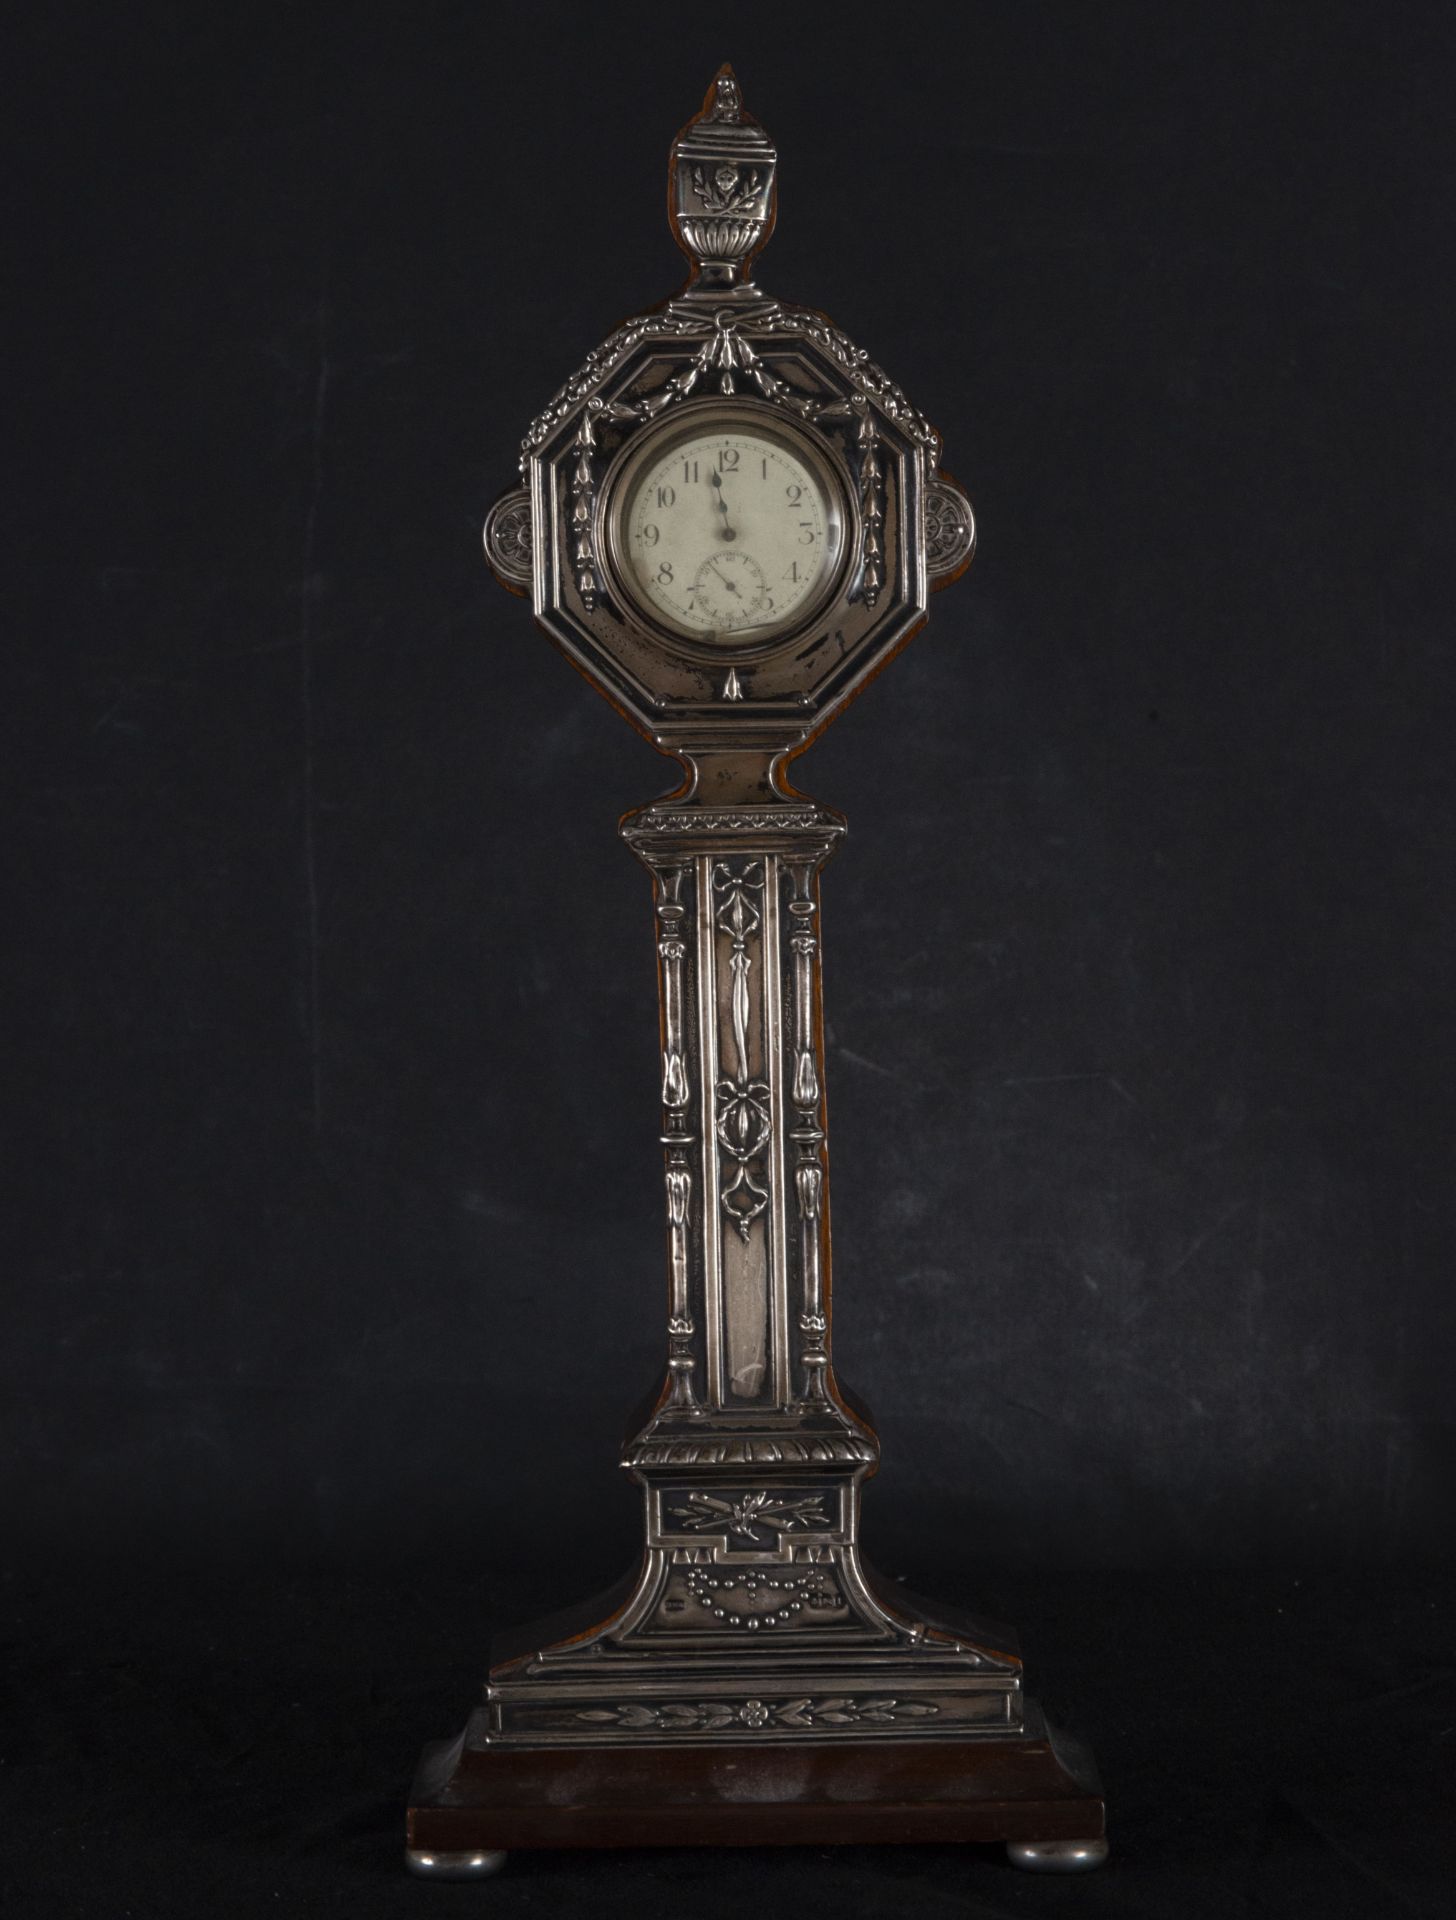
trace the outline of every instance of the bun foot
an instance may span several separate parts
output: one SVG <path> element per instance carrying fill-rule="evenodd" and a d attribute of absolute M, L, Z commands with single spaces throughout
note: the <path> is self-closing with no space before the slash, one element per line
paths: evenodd
<path fill-rule="evenodd" d="M 508 1854 L 503 1850 L 485 1850 L 443 1851 L 406 1847 L 406 1863 L 409 1871 L 421 1877 L 439 1880 L 479 1880 L 497 1873 L 505 1863 Z"/>
<path fill-rule="evenodd" d="M 1041 1842 L 1006 1842 L 1007 1857 L 1012 1865 L 1027 1871 L 1054 1873 L 1070 1873 L 1090 1870 L 1104 1864 L 1108 1857 L 1108 1844 L 1105 1838 L 1090 1840 L 1056 1840 Z"/>

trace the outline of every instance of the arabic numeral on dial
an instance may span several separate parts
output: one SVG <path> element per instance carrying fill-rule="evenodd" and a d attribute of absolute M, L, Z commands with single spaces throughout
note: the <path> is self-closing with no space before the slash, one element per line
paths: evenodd
<path fill-rule="evenodd" d="M 641 531 L 640 537 L 643 543 L 648 546 L 655 546 L 660 540 L 660 531 L 656 525 L 644 525 Z"/>
<path fill-rule="evenodd" d="M 690 461 L 684 459 L 683 468 L 684 485 L 698 482 L 699 477 L 699 464 L 696 460 Z"/>
<path fill-rule="evenodd" d="M 811 545 L 817 536 L 812 523 L 801 521 L 800 526 L 805 530 L 800 533 L 799 544 Z"/>
<path fill-rule="evenodd" d="M 765 482 L 768 477 L 767 467 L 768 463 L 766 456 L 761 459 L 761 477 Z"/>
<path fill-rule="evenodd" d="M 784 578 L 795 584 L 799 583 L 802 578 L 798 561 L 794 560 L 791 564 Z"/>
<path fill-rule="evenodd" d="M 786 486 L 785 491 L 787 504 L 791 507 L 797 506 L 801 502 L 803 490 L 801 484 L 791 483 Z"/>
<path fill-rule="evenodd" d="M 661 485 L 656 488 L 656 505 L 660 508 L 671 508 L 675 503 L 675 489 L 670 485 Z"/>
<path fill-rule="evenodd" d="M 671 562 L 665 561 L 659 566 L 656 577 L 659 584 L 668 585 L 672 583 L 674 578 L 673 568 Z"/>
<path fill-rule="evenodd" d="M 738 450 L 731 448 L 724 448 L 720 457 L 720 470 L 724 472 L 733 472 L 737 470 L 739 465 L 739 455 Z"/>

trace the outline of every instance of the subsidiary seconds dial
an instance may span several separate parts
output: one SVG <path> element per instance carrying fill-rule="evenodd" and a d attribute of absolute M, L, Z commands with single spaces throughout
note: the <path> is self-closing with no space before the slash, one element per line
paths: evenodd
<path fill-rule="evenodd" d="M 821 604 L 839 573 L 846 537 L 841 485 L 808 438 L 745 415 L 746 409 L 662 431 L 633 455 L 614 491 L 618 503 L 611 527 L 615 557 L 629 596 L 656 624 L 709 644 L 754 645 L 798 626 Z"/>

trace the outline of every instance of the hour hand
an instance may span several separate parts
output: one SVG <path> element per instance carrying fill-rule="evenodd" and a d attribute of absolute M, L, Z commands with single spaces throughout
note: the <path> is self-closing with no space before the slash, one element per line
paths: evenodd
<path fill-rule="evenodd" d="M 720 531 L 720 537 L 730 542 L 736 538 L 735 532 L 729 523 L 727 506 L 723 497 L 721 475 L 715 467 L 710 473 L 710 482 L 714 490 L 716 508 L 723 516 L 723 525 Z"/>

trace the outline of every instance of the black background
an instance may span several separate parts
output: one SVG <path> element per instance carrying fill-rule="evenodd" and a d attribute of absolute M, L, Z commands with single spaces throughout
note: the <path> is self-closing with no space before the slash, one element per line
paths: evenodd
<path fill-rule="evenodd" d="M 977 505 L 982 549 L 927 630 L 797 766 L 795 779 L 851 818 L 851 838 L 825 880 L 839 1368 L 879 1414 L 887 1461 L 867 1500 L 867 1543 L 887 1569 L 1023 1615 L 1067 1712 L 1124 1749 L 1123 1808 L 1166 1871 L 1205 1848 L 1189 1883 L 1138 1881 L 1135 1843 L 1088 1911 L 1213 1912 L 1321 1886 L 1324 1912 L 1428 1911 L 1423 1841 L 1393 1865 L 1393 1799 L 1353 1855 L 1335 1788 L 1263 1792 L 1290 1607 L 1313 1712 L 1450 1670 L 1421 1570 L 1451 1557 L 1450 15 L 1443 7 L 740 6 L 47 11 L 12 54 L 8 1227 L 18 1235 L 3 1359 L 9 1614 L 24 1711 L 8 1774 L 37 1818 L 16 1852 L 36 1912 L 195 1912 L 198 1884 L 245 1912 L 427 1905 L 396 1882 L 397 1813 L 416 1743 L 462 1718 L 492 1622 L 602 1585 L 630 1557 L 632 1492 L 612 1467 L 625 1412 L 662 1360 L 654 977 L 647 880 L 615 839 L 618 814 L 673 783 L 488 578 L 478 528 L 527 420 L 619 318 L 670 293 L 682 275 L 663 220 L 664 159 L 722 58 L 782 150 L 780 225 L 759 277 L 829 311 L 935 421 Z M 779 1869 L 797 1910 L 1037 1907 L 1051 1890 L 968 1873 L 954 1854 Z M 672 1857 L 530 1870 L 488 1897 L 506 1911 L 706 1911 L 744 1865 Z M 168 1877 L 168 1776 L 216 1762 L 263 1797 L 190 1830 L 191 1906 Z M 1154 1723 L 1180 1685 L 1184 1738 L 1218 1723 L 1228 1775 L 1193 1786 Z M 1451 1704 L 1373 1716 L 1410 1756 L 1449 1755 Z M 1220 1848 L 1213 1810 L 1242 1791 L 1260 1840 Z M 348 1808 L 288 1824 L 306 1779 Z M 93 1815 L 56 1813 L 57 1781 L 92 1781 Z"/>

